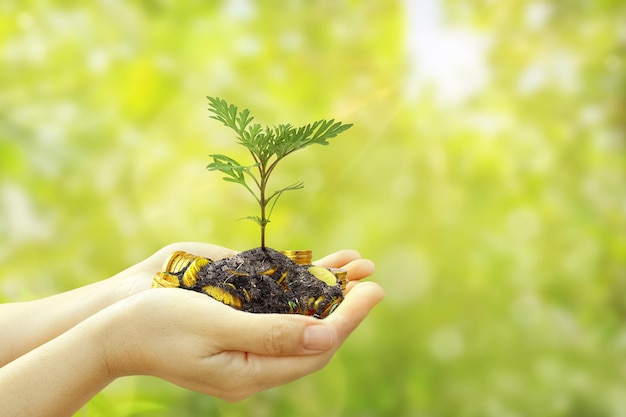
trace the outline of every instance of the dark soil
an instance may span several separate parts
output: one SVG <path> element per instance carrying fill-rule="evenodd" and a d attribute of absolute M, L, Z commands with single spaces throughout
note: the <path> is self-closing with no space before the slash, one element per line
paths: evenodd
<path fill-rule="evenodd" d="M 299 265 L 281 253 L 271 248 L 255 248 L 221 260 L 210 263 L 199 270 L 197 283 L 188 289 L 204 293 L 211 293 L 205 287 L 211 286 L 213 292 L 219 288 L 218 296 L 210 295 L 218 300 L 247 312 L 258 313 L 282 313 L 303 314 L 322 318 L 331 313 L 343 299 L 341 283 L 331 287 L 310 273 L 307 265 Z M 232 299 L 237 300 L 238 305 L 233 305 Z"/>

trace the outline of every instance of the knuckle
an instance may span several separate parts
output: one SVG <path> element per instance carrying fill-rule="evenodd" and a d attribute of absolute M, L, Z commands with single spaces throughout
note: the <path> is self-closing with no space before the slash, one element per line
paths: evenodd
<path fill-rule="evenodd" d="M 276 324 L 269 329 L 265 335 L 264 340 L 264 345 L 265 349 L 269 355 L 276 356 L 283 354 L 287 351 L 288 339 L 289 332 L 285 326 L 281 324 Z"/>

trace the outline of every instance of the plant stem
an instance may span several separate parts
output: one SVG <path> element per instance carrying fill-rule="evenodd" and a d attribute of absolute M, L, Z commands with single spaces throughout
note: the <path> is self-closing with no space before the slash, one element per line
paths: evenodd
<path fill-rule="evenodd" d="M 265 191 L 263 188 L 261 191 L 260 197 L 261 195 L 260 201 L 261 201 L 260 205 L 261 213 L 261 222 L 260 226 L 261 232 L 261 248 L 265 250 L 265 230 L 267 221 L 266 220 L 266 212 Z"/>
<path fill-rule="evenodd" d="M 261 248 L 265 250 L 265 233 L 267 221 L 266 212 L 266 207 L 267 203 L 265 194 L 266 192 L 267 179 L 268 173 L 267 174 L 265 163 L 259 163 L 259 172 L 260 180 L 258 185 L 260 194 L 259 195 L 259 201 L 261 214 L 260 218 L 261 240 Z"/>

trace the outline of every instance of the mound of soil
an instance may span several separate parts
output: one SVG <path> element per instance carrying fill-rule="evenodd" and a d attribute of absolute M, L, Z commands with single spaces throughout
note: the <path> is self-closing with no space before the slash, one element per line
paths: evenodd
<path fill-rule="evenodd" d="M 252 313 L 281 313 L 302 314 L 322 318 L 330 314 L 343 299 L 341 280 L 336 279 L 336 285 L 329 285 L 308 271 L 311 265 L 300 265 L 278 251 L 267 247 L 248 250 L 231 257 L 208 263 L 198 270 L 195 284 L 185 288 L 204 293 L 235 308 Z"/>

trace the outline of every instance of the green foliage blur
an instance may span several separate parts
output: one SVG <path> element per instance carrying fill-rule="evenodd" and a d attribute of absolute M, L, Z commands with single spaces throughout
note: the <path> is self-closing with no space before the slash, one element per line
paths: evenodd
<path fill-rule="evenodd" d="M 259 123 L 300 125 L 326 117 L 355 125 L 327 147 L 312 147 L 287 161 L 273 180 L 279 185 L 304 180 L 305 189 L 283 197 L 268 228 L 267 245 L 279 249 L 312 249 L 317 257 L 342 248 L 354 248 L 378 264 L 374 278 L 387 290 L 387 296 L 323 371 L 232 405 L 148 377 L 118 379 L 83 408 L 77 416 L 351 416 L 621 416 L 626 414 L 626 75 L 626 3 L 620 0 L 499 2 L 483 0 L 329 1 L 99 1 L 5 0 L 0 9 L 0 301 L 9 302 L 42 297 L 107 278 L 173 241 L 199 240 L 243 250 L 257 245 L 257 225 L 236 220 L 256 212 L 249 195 L 205 170 L 211 153 L 239 154 L 229 130 L 208 117 L 206 95 L 219 96 L 253 112 Z"/>

